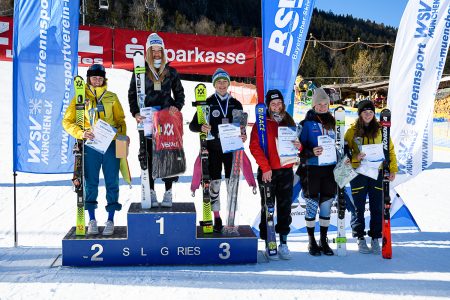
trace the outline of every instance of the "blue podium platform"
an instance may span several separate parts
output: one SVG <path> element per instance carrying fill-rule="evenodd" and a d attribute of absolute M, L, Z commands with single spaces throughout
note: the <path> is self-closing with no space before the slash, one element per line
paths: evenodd
<path fill-rule="evenodd" d="M 62 241 L 62 266 L 119 266 L 142 265 L 171 265 L 234 264 L 257 263 L 257 238 L 250 226 L 238 226 L 239 236 L 226 236 L 220 233 L 204 234 L 201 227 L 196 225 L 196 215 L 194 203 L 173 203 L 173 208 L 153 208 L 149 210 L 142 210 L 140 203 L 132 203 L 127 214 L 128 226 L 116 226 L 114 235 L 106 237 L 101 235 L 103 227 L 99 227 L 99 235 L 75 236 L 75 227 L 71 228 Z"/>

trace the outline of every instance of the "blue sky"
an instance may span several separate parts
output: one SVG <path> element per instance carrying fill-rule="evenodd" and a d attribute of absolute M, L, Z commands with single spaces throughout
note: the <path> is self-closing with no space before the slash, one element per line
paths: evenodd
<path fill-rule="evenodd" d="M 341 15 L 349 14 L 357 18 L 368 19 L 380 23 L 398 28 L 402 14 L 407 4 L 408 0 L 315 0 L 315 4 L 316 8 L 326 11 L 331 11 L 336 14 Z"/>

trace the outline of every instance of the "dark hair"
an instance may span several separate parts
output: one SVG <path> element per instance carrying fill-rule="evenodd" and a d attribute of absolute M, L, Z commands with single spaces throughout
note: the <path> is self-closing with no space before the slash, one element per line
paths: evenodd
<path fill-rule="evenodd" d="M 374 116 L 370 123 L 366 126 L 363 121 L 361 116 L 359 116 L 356 122 L 356 130 L 355 132 L 357 137 L 363 137 L 375 139 L 378 135 L 380 132 L 381 125 L 380 124 L 377 120 L 375 114 Z"/>

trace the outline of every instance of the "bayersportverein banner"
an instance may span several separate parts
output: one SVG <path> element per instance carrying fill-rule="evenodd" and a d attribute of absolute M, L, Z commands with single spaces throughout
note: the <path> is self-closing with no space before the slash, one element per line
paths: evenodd
<path fill-rule="evenodd" d="M 14 6 L 13 61 L 13 170 L 32 173 L 65 173 L 73 171 L 72 147 L 73 141 L 64 130 L 61 123 L 65 111 L 73 95 L 73 77 L 77 69 L 77 53 L 79 6 L 79 0 L 40 0 L 17 0 Z"/>
<path fill-rule="evenodd" d="M 288 111 L 290 111 L 291 101 L 294 84 L 302 54 L 314 6 L 314 0 L 280 1 L 262 0 L 262 32 L 263 54 L 263 61 L 264 95 L 270 89 L 279 89 L 283 94 Z M 259 99 L 261 103 L 265 99 Z"/>
<path fill-rule="evenodd" d="M 388 100 L 389 107 L 392 111 L 392 119 L 391 136 L 394 142 L 399 166 L 399 173 L 393 185 L 397 185 L 415 176 L 432 163 L 432 149 L 433 143 L 432 124 L 435 96 L 443 71 L 449 46 L 450 30 L 450 0 L 409 0 L 401 20 L 395 44 L 393 59 L 391 67 Z"/>

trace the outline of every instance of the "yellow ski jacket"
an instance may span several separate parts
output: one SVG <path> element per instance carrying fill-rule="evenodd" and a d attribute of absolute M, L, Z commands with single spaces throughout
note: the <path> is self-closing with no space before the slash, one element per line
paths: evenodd
<path fill-rule="evenodd" d="M 358 145 L 356 144 L 355 140 L 356 122 L 351 125 L 351 126 L 347 131 L 344 138 L 352 154 L 352 167 L 357 168 L 361 163 L 357 160 L 357 156 L 359 153 Z M 390 168 L 390 172 L 396 173 L 398 172 L 398 168 L 396 156 L 392 139 L 390 139 L 389 144 Z M 382 144 L 382 136 L 381 129 L 379 133 L 375 139 L 365 137 L 361 140 L 363 145 L 372 144 Z"/>
<path fill-rule="evenodd" d="M 94 120 L 94 125 L 99 118 L 111 125 L 113 127 L 117 129 L 117 134 L 122 135 L 126 135 L 126 125 L 124 112 L 120 102 L 116 94 L 109 91 L 107 91 L 107 85 L 95 88 L 86 84 L 85 95 L 86 106 L 84 116 L 85 130 L 90 129 L 89 114 L 89 110 L 92 108 L 96 109 Z M 76 124 L 75 96 L 71 101 L 67 109 L 62 122 L 63 128 L 72 136 L 77 139 L 82 139 L 83 133 L 82 129 Z M 93 94 L 99 95 L 100 100 Z"/>

